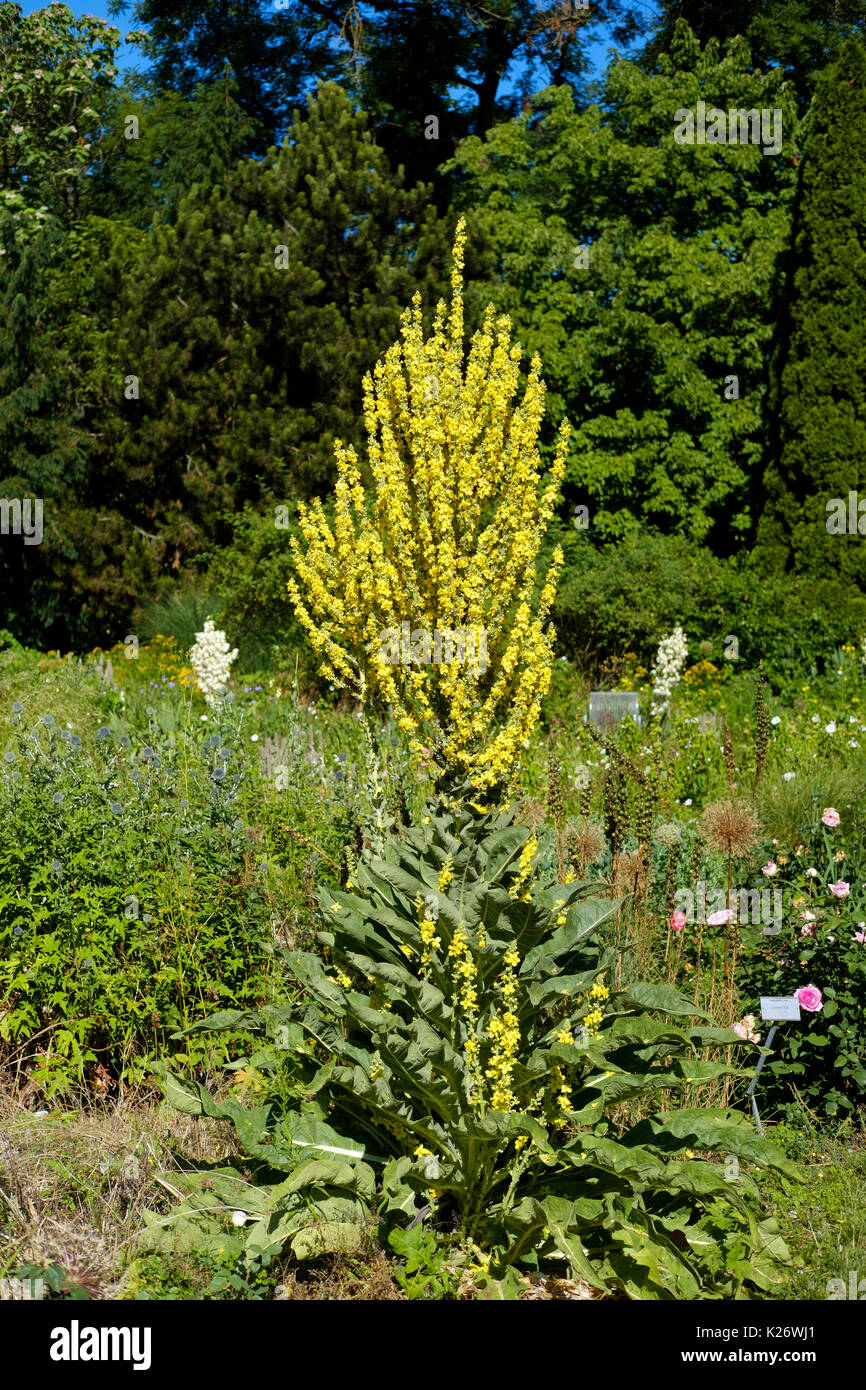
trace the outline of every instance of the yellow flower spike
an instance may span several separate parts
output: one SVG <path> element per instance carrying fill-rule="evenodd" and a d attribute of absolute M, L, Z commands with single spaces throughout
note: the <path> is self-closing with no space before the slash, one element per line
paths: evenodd
<path fill-rule="evenodd" d="M 337 440 L 333 523 L 319 501 L 299 508 L 301 540 L 290 540 L 296 573 L 287 586 L 299 620 L 308 633 L 322 671 L 340 688 L 360 681 L 392 707 L 398 726 L 420 744 L 438 724 L 444 736 L 443 761 L 485 789 L 510 775 L 549 686 L 555 634 L 548 621 L 564 559 L 557 547 L 546 575 L 537 575 L 536 562 L 564 474 L 570 428 L 563 421 L 547 483 L 543 483 L 537 442 L 543 419 L 545 394 L 539 358 L 532 358 L 521 398 L 521 348 L 512 342 L 510 320 L 489 307 L 466 352 L 464 345 L 463 284 L 466 226 L 461 219 L 454 242 L 451 305 L 439 304 L 430 336 L 425 340 L 420 296 L 403 315 L 400 339 L 362 380 L 362 395 L 372 487 L 364 488 L 355 451 Z"/>

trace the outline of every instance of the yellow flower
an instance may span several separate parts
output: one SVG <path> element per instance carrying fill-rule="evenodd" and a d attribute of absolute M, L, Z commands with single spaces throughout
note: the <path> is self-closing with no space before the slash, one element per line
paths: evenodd
<path fill-rule="evenodd" d="M 363 682 L 393 707 L 398 726 L 414 736 L 414 752 L 424 751 L 420 730 L 440 724 L 443 763 L 468 774 L 482 790 L 507 777 L 535 726 L 550 683 L 556 637 L 549 619 L 564 561 L 562 547 L 555 546 L 547 573 L 539 576 L 537 560 L 564 475 L 569 429 L 561 423 L 548 483 L 544 483 L 537 443 L 544 417 L 544 388 L 538 356 L 531 358 L 520 401 L 521 351 L 511 343 L 511 322 L 489 307 L 466 355 L 464 346 L 463 269 L 466 230 L 461 220 L 455 237 L 451 305 L 438 304 L 431 336 L 425 339 L 420 293 L 403 315 L 402 337 L 361 383 L 370 487 L 365 487 L 355 449 L 337 440 L 333 521 L 319 501 L 299 506 L 300 541 L 291 540 L 296 576 L 287 585 L 299 620 L 308 633 L 321 665 L 339 685 Z"/>

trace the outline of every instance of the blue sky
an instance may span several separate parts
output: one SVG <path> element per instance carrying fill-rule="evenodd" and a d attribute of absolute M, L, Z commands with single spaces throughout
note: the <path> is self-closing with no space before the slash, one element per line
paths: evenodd
<path fill-rule="evenodd" d="M 123 36 L 135 27 L 131 9 L 124 15 L 113 18 L 108 15 L 107 0 L 63 0 L 72 13 L 81 16 L 88 15 L 100 18 L 120 29 Z M 603 72 L 612 43 L 605 31 L 588 46 L 592 62 L 591 78 L 597 78 Z M 119 48 L 117 57 L 120 74 L 137 69 L 144 72 L 148 64 L 137 47 L 124 43 Z M 632 4 L 644 11 L 650 19 L 657 13 L 658 7 L 654 0 L 632 0 Z M 21 0 L 24 14 L 31 14 L 45 6 L 25 0 Z"/>

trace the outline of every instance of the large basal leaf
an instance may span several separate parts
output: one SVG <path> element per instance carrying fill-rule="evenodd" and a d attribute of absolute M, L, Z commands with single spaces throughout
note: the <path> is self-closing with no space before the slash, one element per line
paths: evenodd
<path fill-rule="evenodd" d="M 292 1238 L 291 1249 L 294 1256 L 297 1260 L 315 1259 L 324 1254 L 337 1253 L 350 1253 L 356 1251 L 363 1243 L 364 1227 L 361 1223 L 338 1222 L 324 1222 L 319 1224 L 305 1226 Z"/>
<path fill-rule="evenodd" d="M 329 1126 L 321 1122 L 295 1112 L 289 1112 L 285 1118 L 285 1125 L 292 1147 L 302 1151 L 308 1150 L 311 1154 L 328 1155 L 340 1158 L 359 1160 L 364 1159 L 365 1147 L 361 1142 L 342 1136 Z"/>
<path fill-rule="evenodd" d="M 651 1009 L 677 1016 L 692 1016 L 712 1020 L 711 1015 L 696 1005 L 693 1000 L 672 986 L 660 983 L 632 982 L 616 994 L 617 1006 L 626 1001 L 642 1009 Z"/>
<path fill-rule="evenodd" d="M 598 1289 L 605 1289 L 604 1280 L 593 1266 L 583 1246 L 580 1235 L 581 1221 L 574 1203 L 565 1198 L 547 1197 L 540 1204 L 546 1217 L 547 1227 L 556 1246 L 567 1259 L 572 1277 L 579 1279 Z"/>
<path fill-rule="evenodd" d="M 519 975 L 525 977 L 533 974 L 542 962 L 551 964 L 571 950 L 584 938 L 590 935 L 617 911 L 622 900 L 584 899 L 573 904 L 568 910 L 566 922 L 527 953 L 520 968 Z"/>
<path fill-rule="evenodd" d="M 308 952 L 292 951 L 285 956 L 286 964 L 298 980 L 319 1002 L 327 1007 L 330 1012 L 339 1016 L 344 1012 L 345 995 L 343 990 L 326 976 L 322 961 L 318 956 Z"/>
<path fill-rule="evenodd" d="M 688 1147 L 709 1149 L 725 1154 L 753 1160 L 759 1164 L 772 1167 L 796 1181 L 805 1181 L 805 1175 L 778 1148 L 756 1134 L 750 1123 L 736 1112 L 727 1110 L 692 1109 L 666 1113 L 659 1119 L 643 1120 L 629 1130 L 622 1141 L 629 1144 L 651 1145 L 663 1151 L 681 1147 L 685 1143 Z"/>

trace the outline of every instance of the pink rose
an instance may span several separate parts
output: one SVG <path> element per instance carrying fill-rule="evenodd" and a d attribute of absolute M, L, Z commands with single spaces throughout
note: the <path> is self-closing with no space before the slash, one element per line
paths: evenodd
<path fill-rule="evenodd" d="M 707 918 L 707 924 L 712 925 L 720 925 L 729 922 L 733 915 L 732 909 L 723 909 L 711 914 Z"/>
<path fill-rule="evenodd" d="M 761 872 L 768 877 L 772 877 L 776 875 L 778 871 L 778 866 L 774 861 L 770 860 L 767 864 L 763 866 Z"/>
<path fill-rule="evenodd" d="M 682 911 L 678 910 L 672 913 L 668 921 L 668 925 L 672 931 L 682 931 L 687 922 L 686 914 Z"/>
<path fill-rule="evenodd" d="M 844 898 L 848 896 L 850 892 L 850 884 L 840 879 L 837 883 L 828 885 L 832 893 L 838 898 Z"/>
<path fill-rule="evenodd" d="M 852 940 L 866 945 L 866 923 L 860 922 L 857 926 L 861 929 L 852 936 Z"/>
<path fill-rule="evenodd" d="M 817 1012 L 821 1010 L 822 1006 L 822 996 L 821 991 L 812 985 L 798 988 L 794 993 L 793 997 L 798 1000 L 802 1008 L 809 1012 Z"/>
<path fill-rule="evenodd" d="M 825 808 L 822 815 L 822 822 L 827 826 L 833 828 L 837 827 L 840 823 L 840 816 L 837 810 L 833 808 Z"/>

